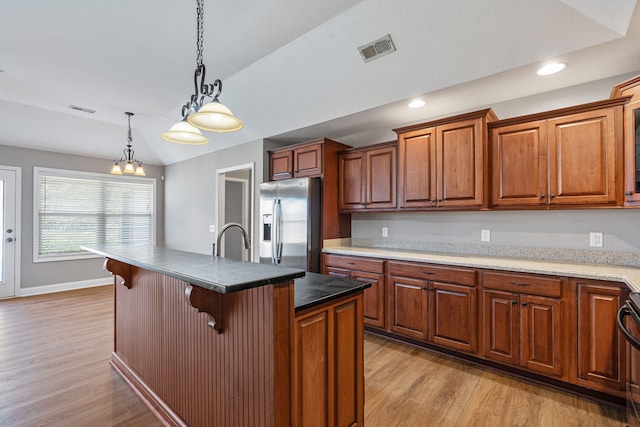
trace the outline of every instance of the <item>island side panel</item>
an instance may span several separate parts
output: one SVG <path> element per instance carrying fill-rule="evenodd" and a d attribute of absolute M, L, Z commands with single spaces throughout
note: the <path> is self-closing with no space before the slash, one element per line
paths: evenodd
<path fill-rule="evenodd" d="M 188 304 L 185 293 L 188 283 L 157 273 L 132 267 L 132 287 L 116 286 L 116 356 L 123 360 L 157 396 L 146 396 L 160 417 L 171 424 L 179 425 L 183 422 L 191 426 L 271 426 L 290 425 L 289 382 L 290 343 L 293 283 L 265 286 L 223 295 L 223 330 L 220 334 L 208 325 L 209 314 L 199 312 Z M 164 411 L 157 408 L 171 408 Z"/>

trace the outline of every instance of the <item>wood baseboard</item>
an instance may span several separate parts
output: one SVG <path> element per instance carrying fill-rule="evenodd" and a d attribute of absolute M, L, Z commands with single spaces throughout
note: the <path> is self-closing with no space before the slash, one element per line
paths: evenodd
<path fill-rule="evenodd" d="M 159 396 L 150 389 L 147 385 L 127 364 L 117 353 L 112 352 L 110 363 L 113 368 L 119 373 L 132 389 L 143 401 L 155 416 L 167 426 L 174 427 L 188 427 L 186 423 L 173 411 L 169 407 Z"/>

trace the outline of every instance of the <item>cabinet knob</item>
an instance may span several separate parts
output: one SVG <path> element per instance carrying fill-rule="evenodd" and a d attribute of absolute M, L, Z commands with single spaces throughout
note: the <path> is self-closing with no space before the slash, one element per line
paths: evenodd
<path fill-rule="evenodd" d="M 516 305 L 517 303 L 517 301 L 516 300 L 512 300 L 511 303 L 512 305 Z"/>
<path fill-rule="evenodd" d="M 551 194 L 550 196 L 551 198 L 555 198 L 555 194 Z"/>
<path fill-rule="evenodd" d="M 546 194 L 542 194 L 538 197 L 541 199 L 544 199 L 546 196 Z"/>
<path fill-rule="evenodd" d="M 625 196 L 631 196 L 632 194 L 632 192 L 631 191 L 627 191 L 623 194 L 625 194 Z"/>
<path fill-rule="evenodd" d="M 522 306 L 526 306 L 528 304 L 526 302 L 522 302 L 521 304 Z"/>

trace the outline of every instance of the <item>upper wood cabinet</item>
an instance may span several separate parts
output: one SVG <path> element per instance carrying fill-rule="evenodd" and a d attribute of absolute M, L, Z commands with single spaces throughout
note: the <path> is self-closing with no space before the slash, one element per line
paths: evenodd
<path fill-rule="evenodd" d="M 350 147 L 341 143 L 325 138 L 322 139 L 296 144 L 276 149 L 269 152 L 270 163 L 270 180 L 276 180 L 301 177 L 322 177 L 325 172 L 325 168 L 332 171 L 335 170 L 336 158 L 337 151 L 345 150 Z"/>
<path fill-rule="evenodd" d="M 396 208 L 396 141 L 388 143 L 380 144 L 361 149 L 348 150 L 339 155 L 339 210 L 349 212 L 367 210 L 392 210 Z"/>
<path fill-rule="evenodd" d="M 489 123 L 490 136 L 491 182 L 491 207 L 552 207 L 566 205 L 616 205 L 622 202 L 622 186 L 616 184 L 622 182 L 622 108 L 627 99 L 620 98 Z"/>
<path fill-rule="evenodd" d="M 271 154 L 270 159 L 270 171 L 271 181 L 276 180 L 292 178 L 293 176 L 293 150 L 285 150 L 277 152 Z"/>
<path fill-rule="evenodd" d="M 624 106 L 624 117 L 623 121 L 624 133 L 624 202 L 626 206 L 640 206 L 640 75 L 614 86 L 612 91 L 611 98 L 625 97 L 630 96 L 629 102 Z"/>
<path fill-rule="evenodd" d="M 487 109 L 430 122 L 394 129 L 398 136 L 398 183 L 399 193 L 398 208 L 403 209 L 420 209 L 440 207 L 449 208 L 481 208 L 485 203 L 487 137 L 486 124 L 497 118 L 491 109 Z"/>

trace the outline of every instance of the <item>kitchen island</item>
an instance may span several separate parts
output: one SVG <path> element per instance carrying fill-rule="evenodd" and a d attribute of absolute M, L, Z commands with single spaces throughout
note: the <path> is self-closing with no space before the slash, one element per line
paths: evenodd
<path fill-rule="evenodd" d="M 362 293 L 368 283 L 327 277 L 298 270 L 244 262 L 150 246 L 103 245 L 84 249 L 106 257 L 105 268 L 115 275 L 115 337 L 111 363 L 161 420 L 167 425 L 214 426 L 333 426 L 362 425 L 364 405 L 363 386 L 363 328 Z"/>

